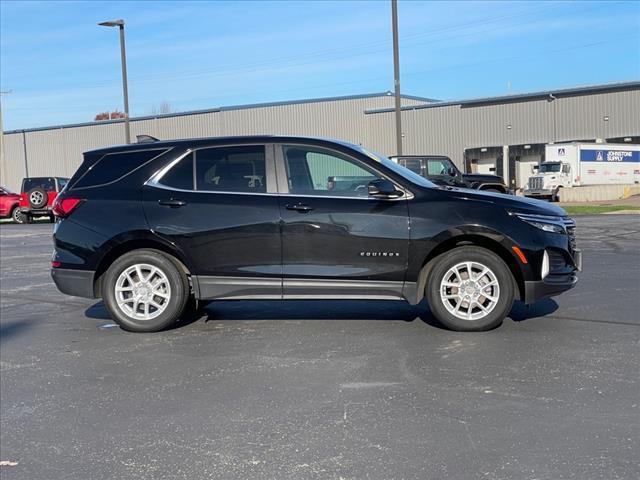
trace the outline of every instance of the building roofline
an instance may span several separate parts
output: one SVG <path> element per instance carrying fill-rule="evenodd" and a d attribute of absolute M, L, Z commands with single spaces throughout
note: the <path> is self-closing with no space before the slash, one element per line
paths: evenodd
<path fill-rule="evenodd" d="M 640 81 L 630 81 L 566 88 L 500 96 L 475 98 L 453 101 L 444 101 L 412 106 L 405 106 L 400 109 L 404 110 L 415 110 L 429 108 L 436 108 L 450 106 L 471 107 L 528 101 L 566 97 L 623 91 L 640 90 Z M 365 110 L 365 114 L 389 113 L 394 111 L 394 108 Z"/>
<path fill-rule="evenodd" d="M 352 100 L 390 96 L 394 96 L 392 91 L 374 93 L 327 97 L 321 97 L 306 99 L 283 101 L 249 104 L 236 105 L 217 107 L 213 108 L 171 113 L 131 117 L 130 122 L 142 121 L 160 118 L 168 118 L 220 112 L 225 111 L 232 111 L 248 109 L 273 107 L 293 105 L 337 101 Z M 4 134 L 10 134 L 72 128 L 110 124 L 123 123 L 125 119 L 113 119 L 78 123 L 19 129 L 5 131 Z M 426 102 L 437 102 L 438 100 L 422 97 L 402 94 L 401 97 L 405 99 Z"/>
<path fill-rule="evenodd" d="M 337 144 L 351 148 L 358 147 L 356 144 L 343 140 L 333 138 L 317 136 L 285 135 L 270 135 L 260 134 L 258 135 L 242 135 L 203 137 L 171 139 L 140 143 L 124 144 L 114 145 L 88 150 L 83 153 L 107 153 L 124 152 L 132 150 L 149 149 L 167 149 L 175 147 L 180 147 L 197 148 L 205 146 L 211 146 L 219 144 L 242 144 L 284 142 L 310 142 L 316 144 Z"/>

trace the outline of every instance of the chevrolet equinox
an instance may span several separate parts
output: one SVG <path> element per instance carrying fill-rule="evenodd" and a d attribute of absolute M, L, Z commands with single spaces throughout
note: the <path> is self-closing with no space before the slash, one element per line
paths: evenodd
<path fill-rule="evenodd" d="M 199 300 L 302 299 L 365 299 L 404 300 L 416 305 L 425 298 L 430 310 L 445 327 L 460 331 L 481 331 L 497 327 L 509 313 L 516 298 L 528 304 L 573 288 L 577 281 L 576 272 L 581 269 L 581 253 L 575 242 L 575 223 L 561 208 L 544 202 L 508 195 L 449 187 L 441 187 L 386 158 L 353 144 L 323 139 L 283 136 L 255 136 L 164 141 L 147 138 L 137 144 L 105 148 L 84 153 L 84 161 L 55 201 L 54 250 L 51 273 L 59 290 L 70 295 L 102 299 L 111 316 L 125 330 L 141 332 L 161 331 L 185 316 L 185 312 Z"/>

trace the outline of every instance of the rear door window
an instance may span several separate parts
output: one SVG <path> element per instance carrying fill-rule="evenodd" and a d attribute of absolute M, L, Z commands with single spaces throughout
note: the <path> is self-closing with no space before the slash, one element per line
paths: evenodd
<path fill-rule="evenodd" d="M 427 175 L 433 176 L 444 175 L 448 175 L 448 170 L 450 166 L 446 160 L 436 159 L 427 159 Z"/>
<path fill-rule="evenodd" d="M 422 163 L 421 159 L 413 158 L 406 159 L 399 159 L 399 164 L 400 164 L 415 173 L 420 175 L 422 172 Z"/>
<path fill-rule="evenodd" d="M 196 186 L 197 190 L 206 191 L 211 191 L 249 193 L 266 193 L 266 167 L 265 148 L 262 144 L 258 146 L 243 146 L 208 148 L 195 150 Z"/>
<path fill-rule="evenodd" d="M 174 165 L 173 165 L 169 171 L 165 173 L 159 181 L 160 184 L 173 188 L 183 190 L 194 190 L 193 159 L 193 152 L 180 160 Z"/>

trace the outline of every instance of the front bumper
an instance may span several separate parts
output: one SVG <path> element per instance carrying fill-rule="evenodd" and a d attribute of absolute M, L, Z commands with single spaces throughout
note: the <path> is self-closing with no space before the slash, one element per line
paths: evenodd
<path fill-rule="evenodd" d="M 65 294 L 73 296 L 89 298 L 96 298 L 94 292 L 94 271 L 81 270 L 57 268 L 51 268 L 51 275 L 55 284 L 59 291 Z"/>
<path fill-rule="evenodd" d="M 525 281 L 524 304 L 531 304 L 541 299 L 558 295 L 573 288 L 578 283 L 578 278 L 575 272 L 567 274 L 552 274 L 547 276 L 544 280 L 536 281 Z"/>
<path fill-rule="evenodd" d="M 551 196 L 555 194 L 555 189 L 532 189 L 528 190 L 524 190 L 523 194 L 527 197 L 546 197 Z"/>

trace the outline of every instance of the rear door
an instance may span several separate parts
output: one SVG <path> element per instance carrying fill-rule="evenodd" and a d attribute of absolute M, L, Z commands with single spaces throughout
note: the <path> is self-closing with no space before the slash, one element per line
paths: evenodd
<path fill-rule="evenodd" d="M 280 192 L 280 205 L 282 218 L 283 294 L 285 298 L 319 298 L 323 297 L 342 298 L 400 298 L 407 262 L 409 235 L 408 205 L 406 197 L 392 200 L 369 197 L 367 186 L 370 181 L 382 176 L 360 159 L 344 153 L 311 145 L 281 145 L 276 151 Z"/>
<path fill-rule="evenodd" d="M 178 246 L 194 268 L 201 298 L 280 298 L 282 273 L 279 206 L 276 191 L 272 145 L 256 144 L 208 147 L 188 151 L 148 182 L 144 192 L 144 207 L 150 227 L 159 235 Z"/>

